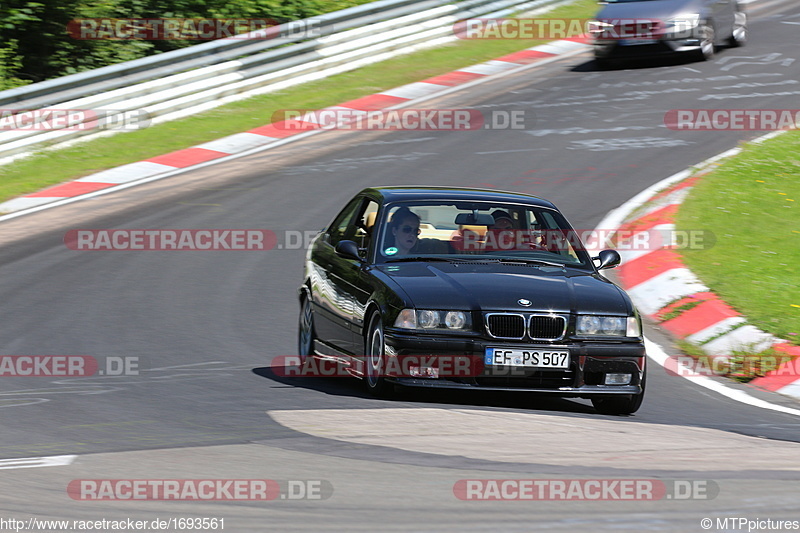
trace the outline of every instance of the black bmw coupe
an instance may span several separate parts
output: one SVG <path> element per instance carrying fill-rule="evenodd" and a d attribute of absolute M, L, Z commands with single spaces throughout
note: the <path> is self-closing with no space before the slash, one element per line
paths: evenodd
<path fill-rule="evenodd" d="M 300 287 L 299 360 L 304 364 L 311 360 L 333 361 L 366 383 L 368 390 L 377 395 L 390 395 L 397 386 L 531 392 L 589 398 L 598 411 L 605 414 L 631 414 L 641 406 L 645 388 L 645 355 L 640 317 L 624 291 L 600 273 L 619 264 L 621 256 L 614 250 L 602 250 L 593 258 L 559 210 L 549 201 L 530 195 L 492 190 L 427 187 L 383 187 L 366 189 L 357 194 L 313 241 L 308 251 L 303 282 Z"/>

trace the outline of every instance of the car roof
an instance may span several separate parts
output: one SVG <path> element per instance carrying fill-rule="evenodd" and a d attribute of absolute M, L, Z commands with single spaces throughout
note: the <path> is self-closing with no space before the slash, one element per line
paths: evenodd
<path fill-rule="evenodd" d="M 376 187 L 365 189 L 360 193 L 376 199 L 382 198 L 382 204 L 405 201 L 433 200 L 480 201 L 518 203 L 558 210 L 552 202 L 536 196 L 522 193 L 490 189 L 446 187 L 416 186 L 390 186 L 388 187 Z"/>

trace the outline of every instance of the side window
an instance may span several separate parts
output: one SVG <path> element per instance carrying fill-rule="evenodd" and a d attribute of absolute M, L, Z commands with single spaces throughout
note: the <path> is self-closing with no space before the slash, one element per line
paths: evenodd
<path fill-rule="evenodd" d="M 352 238 L 358 245 L 361 250 L 365 253 L 369 247 L 372 239 L 375 224 L 379 207 L 378 203 L 371 200 L 367 200 L 360 213 L 356 226 L 355 233 Z"/>
<path fill-rule="evenodd" d="M 328 231 L 329 237 L 329 243 L 334 247 L 340 240 L 346 240 L 352 237 L 354 227 L 353 220 L 363 201 L 363 197 L 359 197 L 352 200 L 340 213 L 334 220 L 330 226 Z"/>

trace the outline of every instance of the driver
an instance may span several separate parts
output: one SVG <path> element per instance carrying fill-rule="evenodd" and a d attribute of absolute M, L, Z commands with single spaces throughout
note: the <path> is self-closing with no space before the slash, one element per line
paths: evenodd
<path fill-rule="evenodd" d="M 394 255 L 400 256 L 409 254 L 418 241 L 418 237 L 421 232 L 420 227 L 421 218 L 406 207 L 400 207 L 393 215 L 389 225 L 389 229 L 394 239 L 394 246 L 397 250 Z"/>

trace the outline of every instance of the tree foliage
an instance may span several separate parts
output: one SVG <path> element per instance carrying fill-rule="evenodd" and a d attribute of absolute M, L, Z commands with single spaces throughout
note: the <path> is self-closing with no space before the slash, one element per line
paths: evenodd
<path fill-rule="evenodd" d="M 49 79 L 197 44 L 197 41 L 155 40 L 78 40 L 68 34 L 67 25 L 70 21 L 88 18 L 218 18 L 271 19 L 281 22 L 305 18 L 365 3 L 372 0 L 39 0 L 3 0 L 0 4 L 0 90 Z"/>

